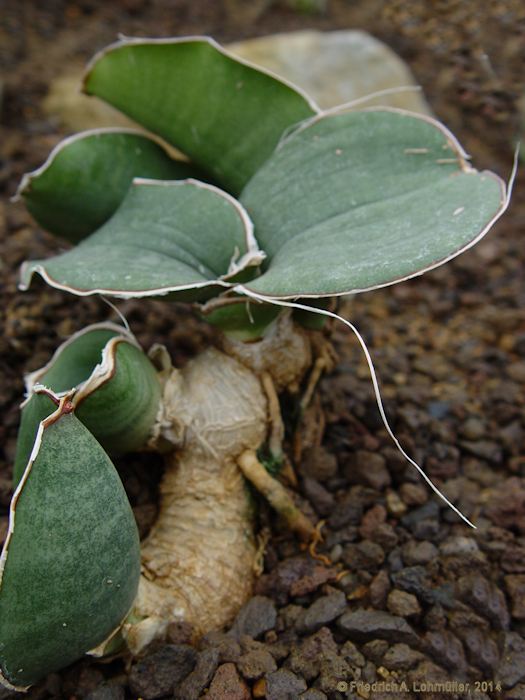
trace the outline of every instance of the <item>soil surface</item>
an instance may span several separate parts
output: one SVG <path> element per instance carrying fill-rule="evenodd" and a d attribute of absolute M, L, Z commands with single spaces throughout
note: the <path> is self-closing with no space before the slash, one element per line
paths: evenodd
<path fill-rule="evenodd" d="M 338 324 L 332 333 L 340 360 L 334 373 L 322 380 L 319 396 L 305 420 L 298 500 L 308 515 L 326 522 L 318 550 L 328 558 L 325 563 L 312 558 L 261 503 L 260 527 L 269 533 L 264 569 L 254 596 L 227 633 L 210 635 L 196 648 L 190 645 L 191 631 L 183 626 L 171 628 L 169 644 L 132 663 L 83 661 L 43 681 L 29 692 L 29 698 L 182 698 L 286 700 L 393 697 L 393 683 L 406 682 L 407 696 L 525 698 L 525 308 L 523 229 L 525 225 L 524 176 L 519 173 L 510 210 L 481 244 L 448 265 L 407 283 L 353 298 L 341 310 L 364 334 L 376 364 L 390 420 L 403 445 L 478 529 L 472 531 L 434 497 L 413 468 L 399 455 L 381 424 L 364 360 L 355 340 Z M 488 167 L 507 178 L 520 125 L 525 91 L 525 9 L 519 0 L 486 3 L 414 0 L 299 1 L 179 0 L 164 3 L 153 0 L 19 2 L 3 0 L 0 60 L 4 68 L 0 143 L 2 331 L 0 353 L 2 423 L 0 427 L 0 536 L 5 534 L 10 493 L 10 466 L 13 460 L 24 373 L 43 365 L 60 342 L 86 324 L 115 317 L 103 300 L 70 298 L 37 282 L 24 295 L 16 289 L 18 268 L 24 259 L 49 255 L 62 244 L 37 228 L 23 208 L 9 202 L 22 173 L 38 166 L 61 135 L 39 107 L 50 80 L 70 62 L 83 62 L 118 35 L 153 36 L 210 34 L 222 41 L 302 28 L 361 28 L 384 40 L 408 62 L 436 114 L 456 133 L 479 167 Z M 143 346 L 162 340 L 179 365 L 215 339 L 213 331 L 182 307 L 147 301 L 120 305 Z M 122 474 L 143 535 L 153 521 L 160 464 L 137 456 Z M 324 415 L 324 435 L 314 428 Z"/>

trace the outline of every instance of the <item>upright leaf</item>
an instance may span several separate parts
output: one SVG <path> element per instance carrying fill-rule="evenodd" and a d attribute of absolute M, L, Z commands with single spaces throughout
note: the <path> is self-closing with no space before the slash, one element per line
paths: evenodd
<path fill-rule="evenodd" d="M 55 412 L 41 423 L 32 455 L 12 501 L 7 539 L 1 556 L 0 577 L 0 670 L 7 682 L 19 688 L 36 682 L 49 672 L 66 666 L 100 643 L 116 629 L 128 612 L 136 595 L 140 570 L 140 551 L 137 529 L 129 503 L 117 473 L 101 446 L 71 411 L 65 397 Z"/>
<path fill-rule="evenodd" d="M 236 194 L 270 155 L 287 128 L 314 115 L 318 109 L 300 90 L 262 70 L 253 67 L 229 54 L 210 38 L 154 39 L 125 39 L 109 47 L 96 56 L 88 70 L 85 80 L 85 92 L 102 98 L 153 132 L 158 134 L 189 156 L 193 161 L 211 174 L 217 183 Z"/>

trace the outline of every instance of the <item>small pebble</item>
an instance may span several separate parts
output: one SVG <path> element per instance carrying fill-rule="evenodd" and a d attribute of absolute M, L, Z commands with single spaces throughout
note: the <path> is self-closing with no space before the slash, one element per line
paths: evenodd
<path fill-rule="evenodd" d="M 417 598 L 412 594 L 396 589 L 394 589 L 388 594 L 387 605 L 388 610 L 393 614 L 402 617 L 409 617 L 417 615 L 422 611 Z"/>

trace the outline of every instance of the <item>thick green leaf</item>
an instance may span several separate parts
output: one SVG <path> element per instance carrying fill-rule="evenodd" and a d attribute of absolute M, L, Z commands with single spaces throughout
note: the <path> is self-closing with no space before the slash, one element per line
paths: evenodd
<path fill-rule="evenodd" d="M 82 387 L 73 400 L 77 416 L 110 454 L 116 454 L 130 452 L 144 447 L 151 436 L 151 431 L 158 413 L 161 396 L 160 385 L 155 368 L 141 349 L 119 337 L 105 347 L 107 352 L 106 367 L 95 381 L 89 381 Z"/>
<path fill-rule="evenodd" d="M 459 146 L 443 127 L 431 119 L 393 110 L 367 110 L 317 118 L 287 138 L 245 188 L 240 199 L 253 221 L 258 242 L 267 255 L 265 273 L 246 285 L 250 291 L 272 297 L 326 296 L 367 290 L 401 281 L 444 263 L 480 239 L 506 207 L 505 185 L 492 173 L 478 172 L 469 167 Z"/>
<path fill-rule="evenodd" d="M 204 305 L 201 309 L 202 316 L 209 323 L 219 328 L 231 338 L 247 342 L 260 339 L 268 326 L 282 310 L 274 305 L 249 302 L 245 297 L 240 297 L 227 304 L 213 305 L 212 299 L 211 308 Z"/>
<path fill-rule="evenodd" d="M 155 369 L 150 361 L 138 346 L 134 338 L 120 327 L 113 324 L 97 324 L 87 328 L 71 337 L 59 348 L 46 366 L 30 374 L 26 379 L 28 398 L 23 407 L 12 479 L 16 488 L 26 466 L 33 447 L 39 423 L 56 409 L 54 403 L 44 394 L 34 392 L 34 386 L 42 385 L 58 394 L 79 389 L 71 399 L 76 411 L 76 415 L 110 454 L 117 454 L 132 451 L 144 447 L 148 440 L 157 415 L 160 399 L 160 386 Z"/>
<path fill-rule="evenodd" d="M 201 178 L 200 171 L 189 164 L 174 160 L 153 139 L 132 130 L 99 129 L 82 133 L 64 140 L 53 150 L 48 159 L 39 169 L 25 175 L 20 185 L 18 195 L 22 196 L 31 214 L 42 227 L 73 242 L 77 242 L 99 228 L 117 209 L 129 188 L 134 177 L 140 177 L 164 180 L 177 180 L 192 177 Z"/>
<path fill-rule="evenodd" d="M 101 446 L 70 410 L 64 399 L 59 409 L 42 423 L 32 456 L 12 501 L 8 534 L 2 555 L 3 572 L 0 583 L 0 666 L 4 677 L 10 684 L 20 687 L 34 683 L 49 672 L 67 665 L 100 643 L 118 626 L 130 609 L 136 594 L 140 570 L 140 550 L 137 529 L 126 495 L 115 469 Z"/>
<path fill-rule="evenodd" d="M 80 295 L 104 293 L 125 298 L 162 295 L 172 292 L 191 292 L 194 299 L 208 298 L 210 288 L 216 287 L 220 280 L 233 278 L 248 267 L 259 264 L 263 258 L 253 238 L 251 222 L 242 208 L 232 197 L 210 185 L 195 181 L 164 182 L 136 179 L 133 183 L 122 204 L 110 220 L 71 251 L 45 261 L 32 261 L 24 264 L 21 275 L 21 286 L 26 289 L 34 272 L 39 272 L 50 285 Z"/>
<path fill-rule="evenodd" d="M 317 107 L 299 90 L 264 71 L 250 66 L 230 55 L 208 37 L 158 40 L 126 39 L 112 45 L 95 57 L 85 79 L 85 91 L 105 100 L 153 132 L 158 134 L 184 152 L 196 163 L 213 175 L 214 180 L 233 193 L 237 193 L 270 155 L 286 128 L 316 114 Z"/>

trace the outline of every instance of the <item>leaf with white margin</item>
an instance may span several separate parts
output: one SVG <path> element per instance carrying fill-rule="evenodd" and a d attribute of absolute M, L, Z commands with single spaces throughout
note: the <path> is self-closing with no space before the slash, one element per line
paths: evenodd
<path fill-rule="evenodd" d="M 72 336 L 61 345 L 47 364 L 26 377 L 26 400 L 22 406 L 20 426 L 13 472 L 13 480 L 15 487 L 21 478 L 33 446 L 39 423 L 54 411 L 55 406 L 46 394 L 36 392 L 35 387 L 44 386 L 59 395 L 77 389 L 71 401 L 76 411 L 76 415 L 110 454 L 130 452 L 144 447 L 148 441 L 158 412 L 160 400 L 160 386 L 155 369 L 132 335 L 120 326 L 112 323 L 99 323 L 87 327 Z"/>
<path fill-rule="evenodd" d="M 247 185 L 240 198 L 254 223 L 257 241 L 268 255 L 263 274 L 244 286 L 260 295 L 277 298 L 318 297 L 365 291 L 392 284 L 420 274 L 448 261 L 480 240 L 508 204 L 504 183 L 491 172 L 477 172 L 468 165 L 461 147 L 450 133 L 433 119 L 393 109 L 371 110 L 317 117 L 288 137 Z"/>
<path fill-rule="evenodd" d="M 198 300 L 207 298 L 221 287 L 221 282 L 234 278 L 250 267 L 259 265 L 264 256 L 255 243 L 251 221 L 240 204 L 228 194 L 211 185 L 196 181 L 164 181 L 135 179 L 120 207 L 106 224 L 72 250 L 48 260 L 25 262 L 21 274 L 21 289 L 27 288 L 33 273 L 37 272 L 52 286 L 81 296 L 99 293 L 125 298 L 170 295 L 176 298 Z"/>
<path fill-rule="evenodd" d="M 41 226 L 54 234 L 76 243 L 100 227 L 114 212 L 119 206 L 134 178 L 139 177 L 163 180 L 177 180 L 191 178 L 203 179 L 200 171 L 189 163 L 175 160 L 169 156 L 165 149 L 150 137 L 136 130 L 111 128 L 87 131 L 65 139 L 55 147 L 44 164 L 35 171 L 25 174 L 17 192 L 17 197 L 23 198 L 30 213 Z"/>
<path fill-rule="evenodd" d="M 184 152 L 194 162 L 212 175 L 213 179 L 226 189 L 236 194 L 271 154 L 286 129 L 316 114 L 319 108 L 305 93 L 295 86 L 263 69 L 257 68 L 234 56 L 207 36 L 171 39 L 141 39 L 125 38 L 103 50 L 95 56 L 88 68 L 84 82 L 84 92 L 101 98 Z"/>
<path fill-rule="evenodd" d="M 131 508 L 118 474 L 101 446 L 72 412 L 68 395 L 61 399 L 55 412 L 41 423 L 31 456 L 11 503 L 8 533 L 0 560 L 0 681 L 19 690 L 36 682 L 48 673 L 68 665 L 99 644 L 117 628 L 128 613 L 136 596 L 140 571 L 140 547 L 137 529 Z"/>

